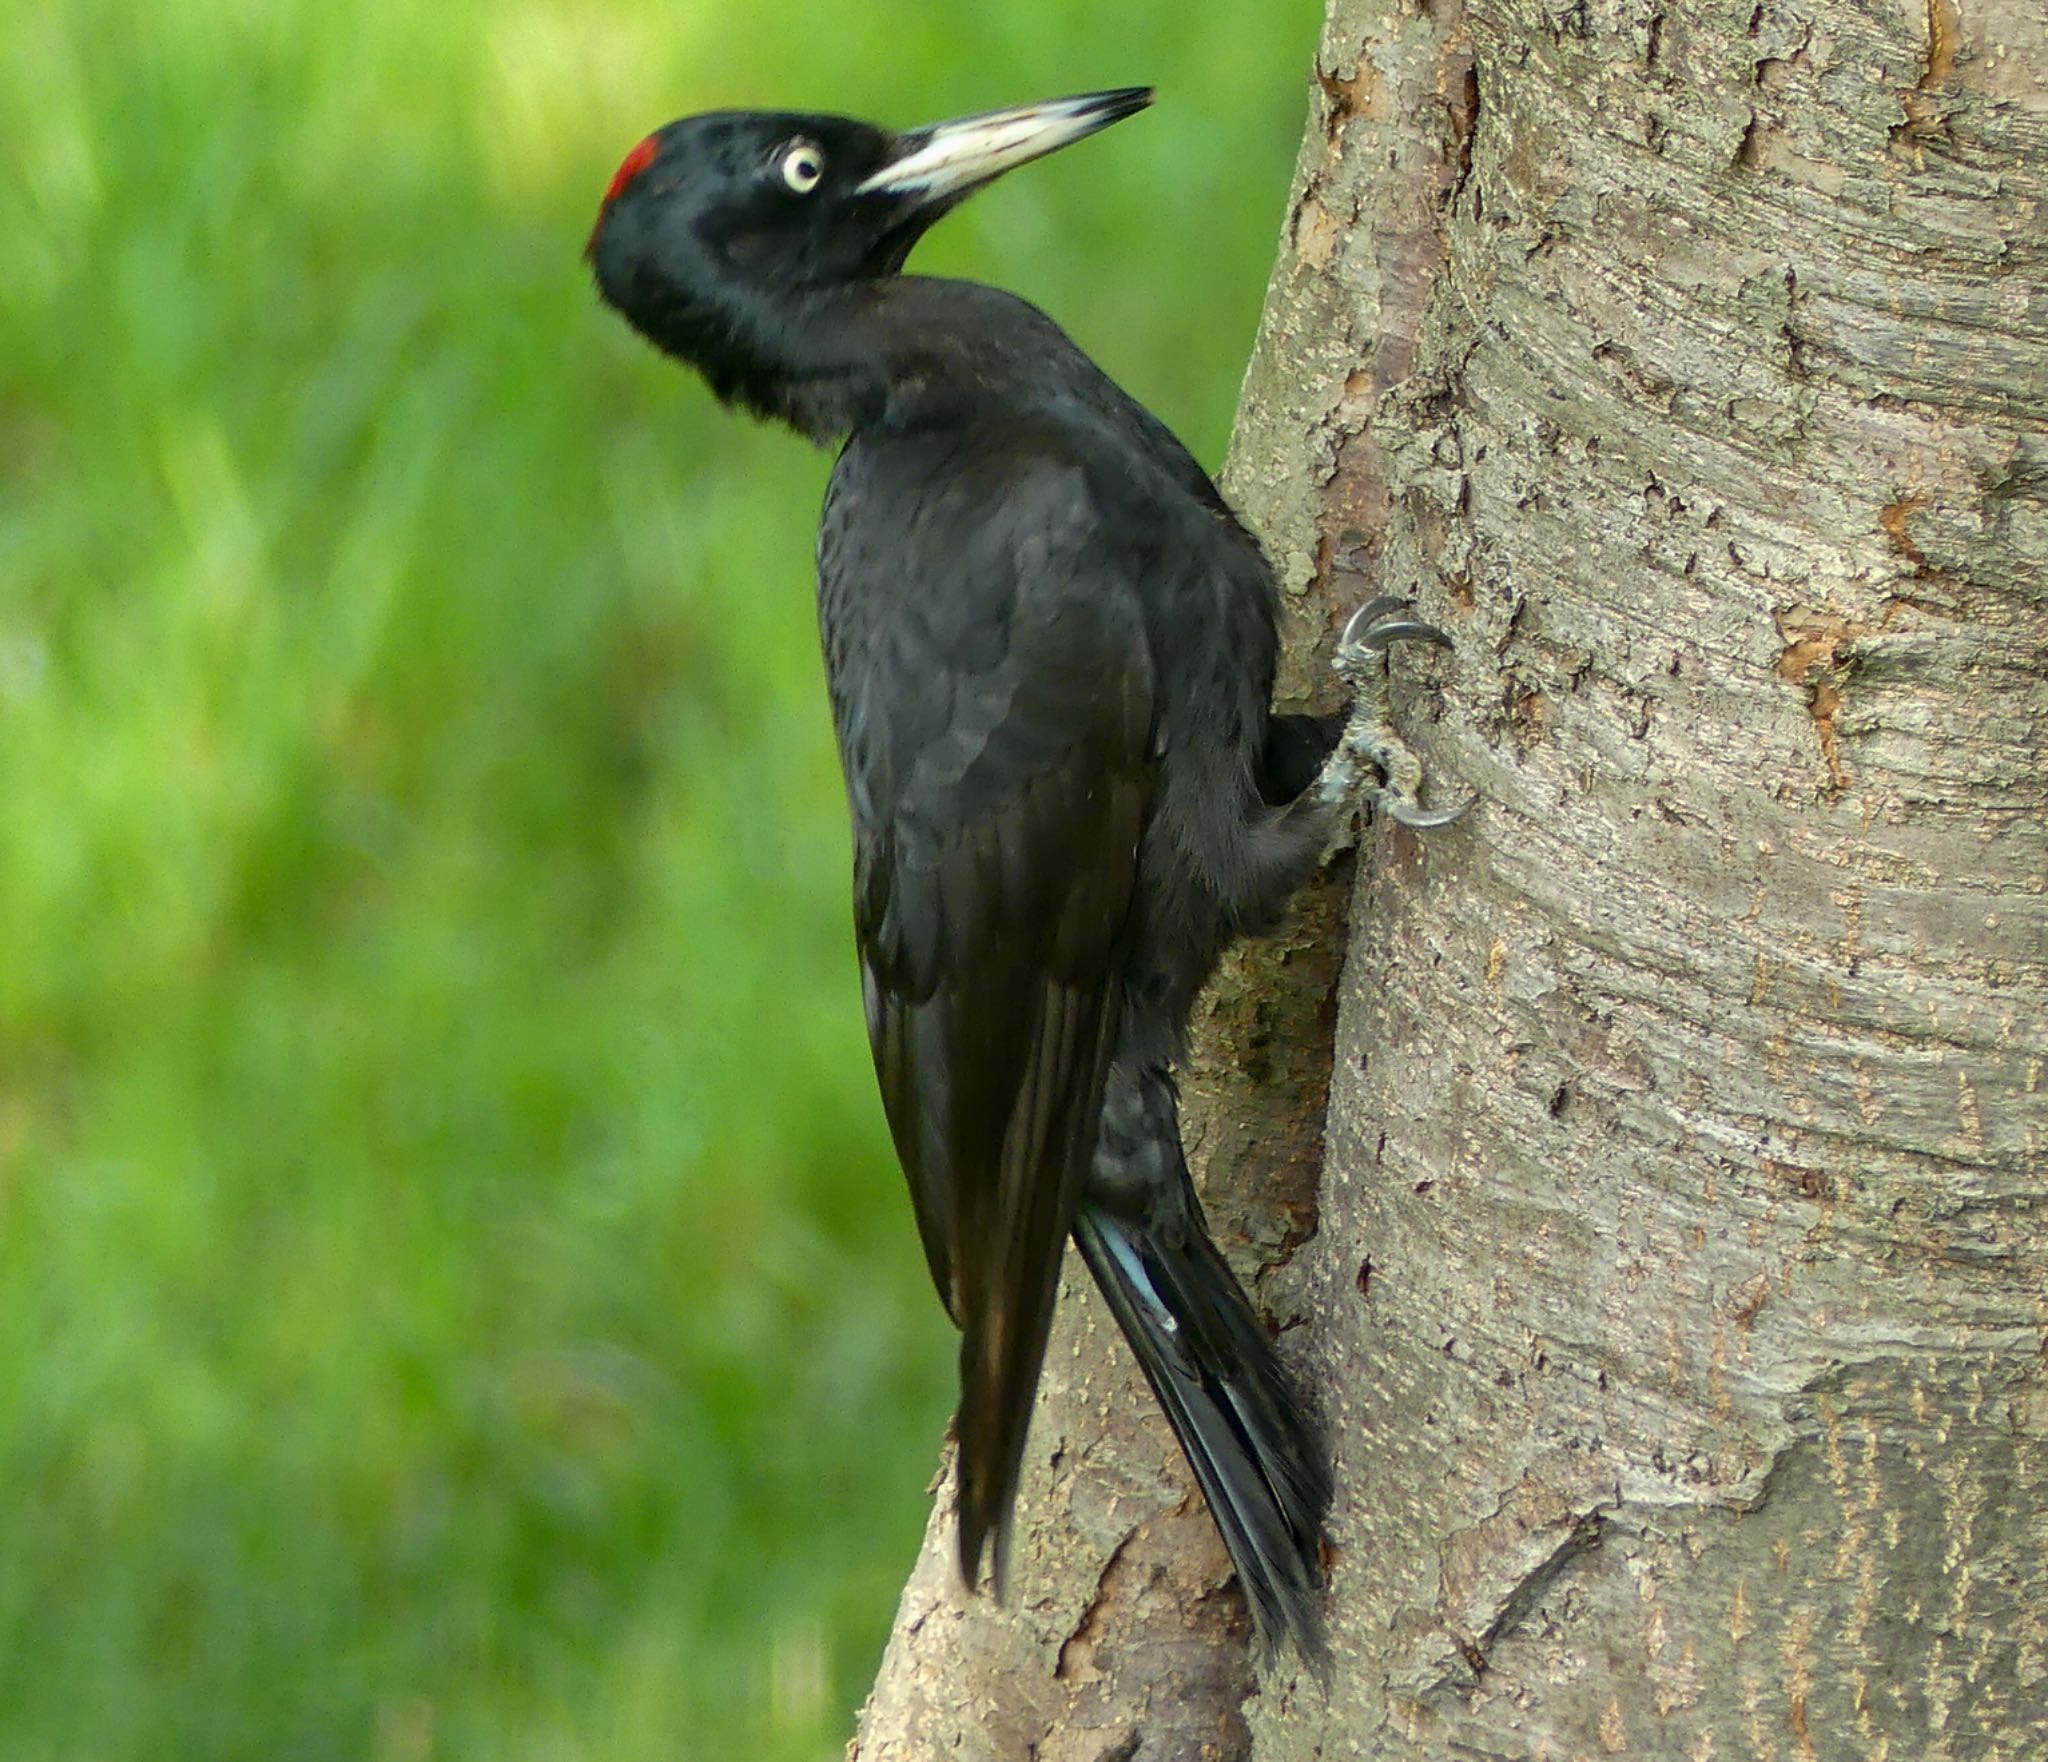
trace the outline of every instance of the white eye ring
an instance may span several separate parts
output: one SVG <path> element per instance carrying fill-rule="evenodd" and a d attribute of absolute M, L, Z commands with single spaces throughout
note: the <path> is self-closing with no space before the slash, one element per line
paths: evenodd
<path fill-rule="evenodd" d="M 788 187 L 797 194 L 807 194 L 819 184 L 824 174 L 824 155 L 819 147 L 809 141 L 799 141 L 789 146 L 781 161 L 781 174 Z"/>

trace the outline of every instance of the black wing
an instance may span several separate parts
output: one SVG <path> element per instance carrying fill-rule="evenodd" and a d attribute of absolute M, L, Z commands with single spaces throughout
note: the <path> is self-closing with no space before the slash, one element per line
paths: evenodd
<path fill-rule="evenodd" d="M 821 534 L 820 578 L 827 656 L 855 831 L 855 914 L 871 1043 L 883 1098 L 934 1280 L 962 1332 L 959 1427 L 960 1559 L 971 1585 L 993 1536 L 998 1568 L 1064 1248 L 1098 1127 L 1105 1070 L 1114 1046 L 1139 844 L 1151 795 L 1152 676 L 1130 570 L 1139 564 L 1101 516 L 1082 470 L 1009 432 L 996 442 L 862 440 L 840 461 Z"/>

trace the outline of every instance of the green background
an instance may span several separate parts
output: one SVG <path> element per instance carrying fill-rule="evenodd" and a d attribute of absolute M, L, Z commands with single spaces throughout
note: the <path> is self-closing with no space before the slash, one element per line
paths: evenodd
<path fill-rule="evenodd" d="M 917 266 L 1004 282 L 1037 299 L 1212 464 L 1220 457 L 1298 142 L 1316 13 L 1312 0 L 823 8 L 393 0 L 56 0 L 9 19 L 0 58 L 0 1302 L 0 1758 L 827 1758 L 842 1744 L 916 1545 L 951 1385 L 952 1336 L 927 1281 L 872 1091 L 848 943 L 845 828 L 815 649 L 808 555 L 826 457 L 730 415 L 596 306 L 578 256 L 599 192 L 625 148 L 674 113 L 749 102 L 854 110 L 897 125 L 1104 85 L 1157 81 L 1157 109 L 983 196 L 933 237 Z"/>

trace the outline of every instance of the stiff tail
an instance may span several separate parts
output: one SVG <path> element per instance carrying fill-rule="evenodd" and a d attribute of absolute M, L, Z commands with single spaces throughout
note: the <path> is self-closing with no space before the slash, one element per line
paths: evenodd
<path fill-rule="evenodd" d="M 1323 1445 L 1276 1358 L 1243 1290 L 1207 1234 L 1191 1185 L 1184 1185 L 1185 1202 L 1163 1223 L 1156 1208 L 1137 1218 L 1085 1200 L 1074 1227 L 1077 1244 L 1166 1413 L 1206 1499 L 1244 1590 L 1261 1640 L 1269 1648 L 1291 1633 L 1305 1657 L 1319 1664 L 1325 1655 L 1321 1610 L 1321 1543 L 1332 1487 Z"/>

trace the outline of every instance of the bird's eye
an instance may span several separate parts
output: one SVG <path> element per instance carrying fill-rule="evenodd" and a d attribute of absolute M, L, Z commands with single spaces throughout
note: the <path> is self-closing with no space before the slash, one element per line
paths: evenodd
<path fill-rule="evenodd" d="M 808 194 L 820 183 L 824 172 L 824 155 L 816 145 L 807 141 L 797 141 L 785 150 L 780 163 L 781 175 L 789 188 L 799 194 Z"/>

